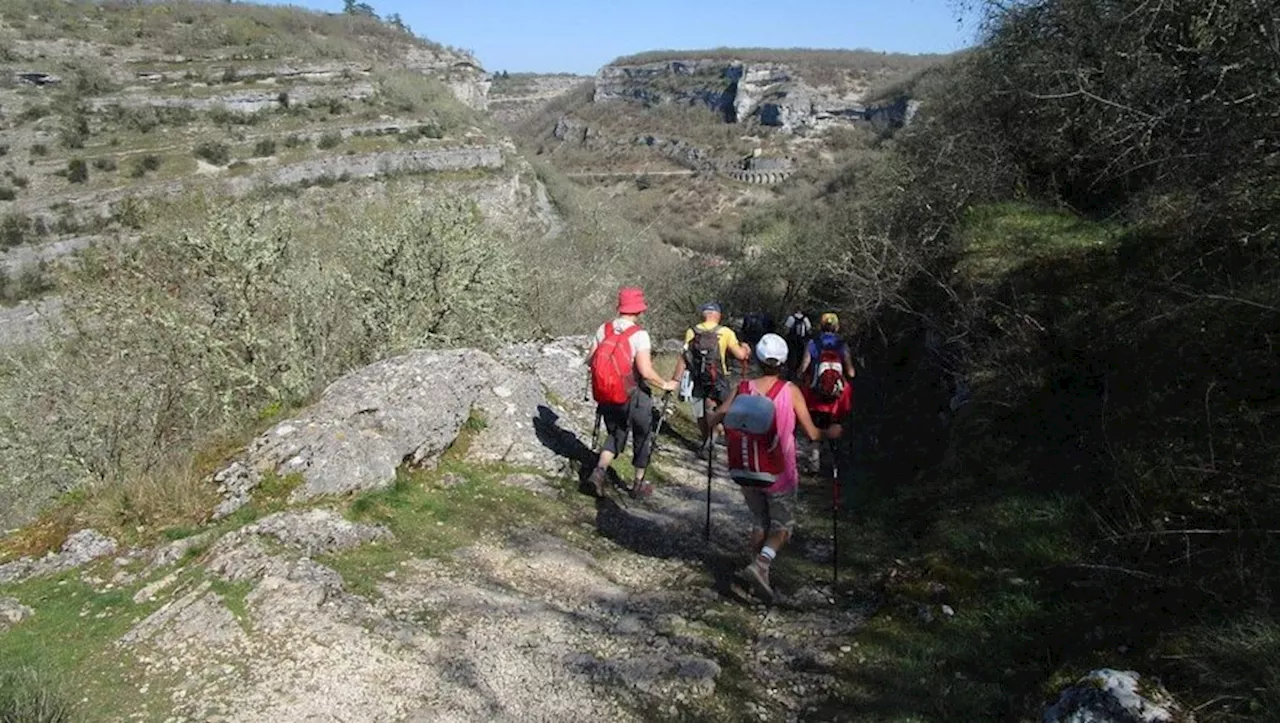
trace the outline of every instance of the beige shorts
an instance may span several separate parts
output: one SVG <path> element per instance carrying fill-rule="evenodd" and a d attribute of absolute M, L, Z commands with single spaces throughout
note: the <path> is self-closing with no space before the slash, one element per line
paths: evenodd
<path fill-rule="evenodd" d="M 797 490 L 793 489 L 787 492 L 776 494 L 768 494 L 760 489 L 743 487 L 742 491 L 747 505 L 753 516 L 753 529 L 771 534 L 778 532 L 791 533 L 795 523 L 795 510 L 797 499 Z"/>

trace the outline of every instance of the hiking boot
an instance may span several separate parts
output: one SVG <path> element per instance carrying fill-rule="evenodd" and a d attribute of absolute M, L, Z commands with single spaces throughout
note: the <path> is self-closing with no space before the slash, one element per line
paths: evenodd
<path fill-rule="evenodd" d="M 635 483 L 630 492 L 630 496 L 634 499 L 639 500 L 646 499 L 652 496 L 654 490 L 654 486 L 646 480 L 642 480 Z"/>
<path fill-rule="evenodd" d="M 775 598 L 774 592 L 769 582 L 768 575 L 768 570 L 754 561 L 740 571 L 739 575 L 750 584 L 756 593 L 766 600 L 773 601 Z"/>
<path fill-rule="evenodd" d="M 597 466 L 592 472 L 588 478 L 587 482 L 596 497 L 604 497 L 604 485 L 606 478 L 606 469 Z"/>

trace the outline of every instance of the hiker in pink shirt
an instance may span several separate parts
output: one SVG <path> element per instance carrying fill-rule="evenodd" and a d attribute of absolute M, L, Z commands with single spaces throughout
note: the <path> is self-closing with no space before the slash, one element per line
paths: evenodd
<path fill-rule="evenodd" d="M 774 595 L 769 580 L 770 566 L 779 551 L 788 541 L 795 523 L 796 496 L 799 479 L 795 433 L 797 424 L 811 441 L 818 441 L 826 435 L 812 422 L 802 389 L 782 378 L 789 349 L 784 339 L 776 334 L 766 334 L 756 346 L 756 354 L 760 362 L 762 374 L 758 379 L 741 383 L 710 420 L 713 425 L 723 423 L 737 395 L 748 394 L 768 397 L 773 403 L 773 416 L 777 440 L 781 452 L 782 466 L 768 487 L 741 486 L 744 498 L 753 516 L 750 544 L 754 560 L 739 572 L 764 598 L 773 599 Z"/>

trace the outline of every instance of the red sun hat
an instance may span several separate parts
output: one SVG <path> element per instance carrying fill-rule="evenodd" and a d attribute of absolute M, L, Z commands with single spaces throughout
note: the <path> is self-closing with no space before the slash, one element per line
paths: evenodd
<path fill-rule="evenodd" d="M 619 290 L 618 301 L 618 313 L 629 315 L 642 313 L 647 310 L 647 305 L 645 301 L 643 290 L 638 287 L 625 287 Z"/>

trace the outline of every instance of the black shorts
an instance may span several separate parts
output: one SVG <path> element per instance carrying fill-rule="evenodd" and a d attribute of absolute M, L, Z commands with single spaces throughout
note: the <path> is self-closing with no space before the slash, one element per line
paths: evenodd
<path fill-rule="evenodd" d="M 722 402 L 729 396 L 730 386 L 728 378 L 722 376 L 714 383 L 708 386 L 695 382 L 693 388 L 692 397 L 695 399 L 710 399 L 718 404 Z"/>

